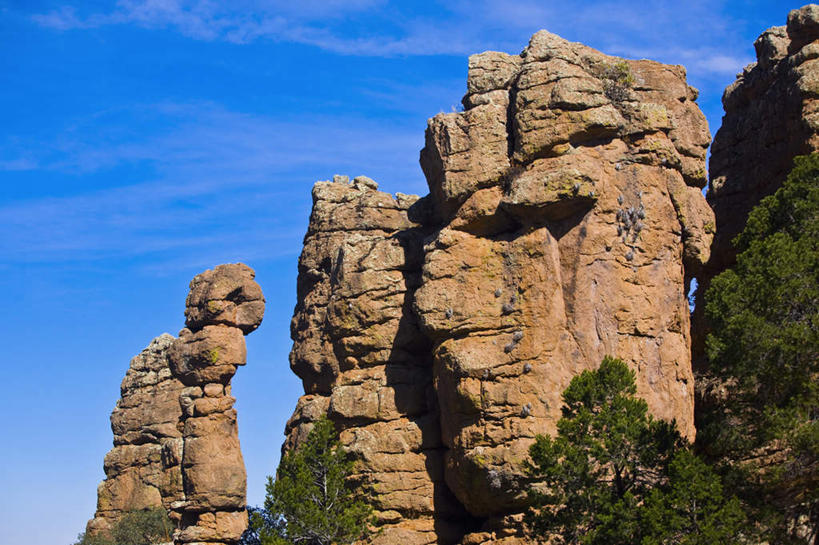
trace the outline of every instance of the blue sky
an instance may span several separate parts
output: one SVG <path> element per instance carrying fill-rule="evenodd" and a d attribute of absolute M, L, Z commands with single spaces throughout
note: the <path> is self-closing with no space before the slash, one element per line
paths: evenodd
<path fill-rule="evenodd" d="M 722 90 L 753 57 L 753 39 L 767 27 L 784 24 L 787 11 L 802 4 L 782 1 L 550 1 L 393 2 L 385 0 L 218 1 L 146 0 L 54 2 L 0 0 L 0 259 L 0 343 L 3 347 L 5 435 L 0 456 L 0 545 L 68 545 L 92 515 L 103 457 L 112 445 L 108 419 L 130 358 L 160 333 L 180 330 L 188 280 L 201 270 L 223 262 L 243 261 L 255 268 L 268 302 L 265 322 L 248 340 L 249 364 L 234 379 L 242 444 L 248 469 L 250 502 L 261 502 L 265 475 L 275 471 L 284 425 L 302 388 L 288 368 L 289 322 L 295 302 L 296 262 L 309 215 L 311 183 L 337 173 L 369 175 L 389 192 L 426 193 L 426 186 L 417 161 L 427 117 L 456 108 L 464 91 L 468 54 L 491 49 L 518 53 L 541 27 L 611 54 L 686 65 L 713 132 L 719 127 Z"/>

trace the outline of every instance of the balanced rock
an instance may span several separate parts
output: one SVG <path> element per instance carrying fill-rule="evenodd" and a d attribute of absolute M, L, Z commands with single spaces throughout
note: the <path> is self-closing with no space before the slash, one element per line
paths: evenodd
<path fill-rule="evenodd" d="M 261 289 L 255 281 L 253 270 L 242 264 L 219 265 L 195 277 L 191 282 L 185 313 L 187 328 L 183 329 L 169 350 L 170 367 L 174 375 L 187 386 L 180 392 L 179 403 L 182 409 L 182 434 L 184 445 L 182 461 L 184 497 L 170 505 L 180 522 L 173 541 L 178 544 L 207 542 L 231 544 L 237 542 L 247 525 L 246 500 L 246 473 L 239 443 L 234 399 L 230 394 L 230 381 L 238 367 L 246 363 L 245 335 L 260 326 L 264 311 L 264 300 Z"/>
<path fill-rule="evenodd" d="M 197 276 L 192 280 L 185 310 L 186 324 L 191 331 L 196 331 L 206 325 L 223 325 L 241 329 L 245 335 L 253 331 L 260 325 L 264 314 L 265 302 L 261 289 L 254 279 L 256 275 L 251 268 L 241 263 L 220 265 Z"/>
<path fill-rule="evenodd" d="M 246 499 L 246 475 L 238 438 L 236 416 L 230 382 L 238 367 L 246 363 L 245 335 L 260 326 L 264 311 L 264 298 L 251 269 L 243 264 L 219 265 L 193 278 L 185 312 L 187 326 L 176 340 L 166 333 L 156 339 L 132 361 L 121 388 L 122 395 L 111 417 L 115 445 L 105 458 L 105 480 L 99 485 L 97 512 L 86 528 L 89 536 L 106 535 L 125 512 L 161 506 L 169 511 L 177 526 L 174 543 L 232 544 L 237 542 L 247 526 Z"/>

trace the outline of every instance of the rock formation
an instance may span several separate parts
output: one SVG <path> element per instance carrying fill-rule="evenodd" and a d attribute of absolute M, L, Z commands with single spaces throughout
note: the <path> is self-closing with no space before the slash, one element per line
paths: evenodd
<path fill-rule="evenodd" d="M 121 386 L 121 397 L 111 415 L 111 426 L 114 436 L 114 448 L 105 456 L 104 469 L 106 478 L 98 487 L 97 512 L 87 526 L 88 535 L 106 534 L 124 512 L 158 506 L 169 510 L 172 504 L 183 497 L 181 461 L 183 442 L 180 426 L 182 414 L 179 398 L 184 386 L 171 372 L 168 360 L 168 352 L 175 339 L 171 335 L 163 334 L 155 339 L 138 355 L 133 358 Z"/>
<path fill-rule="evenodd" d="M 722 99 L 725 112 L 722 125 L 715 137 L 711 151 L 710 170 L 711 183 L 707 195 L 708 202 L 713 207 L 716 220 L 716 232 L 710 258 L 698 277 L 699 284 L 696 309 L 693 321 L 694 351 L 695 366 L 704 367 L 704 341 L 707 331 L 704 315 L 704 295 L 712 278 L 734 263 L 735 253 L 731 242 L 744 228 L 749 212 L 762 198 L 775 192 L 781 185 L 790 169 L 795 156 L 819 151 L 819 22 L 819 6 L 812 4 L 790 12 L 785 26 L 773 27 L 762 33 L 754 44 L 758 61 L 747 66 L 732 85 L 726 89 Z"/>
<path fill-rule="evenodd" d="M 723 123 L 714 140 L 710 165 L 711 184 L 706 198 L 715 211 L 717 230 L 708 271 L 718 272 L 733 262 L 732 240 L 744 227 L 749 211 L 764 197 L 773 193 L 780 187 L 791 167 L 794 156 L 819 151 L 819 22 L 819 6 L 812 4 L 789 13 L 786 26 L 773 27 L 761 34 L 754 44 L 758 61 L 747 66 L 732 85 L 725 90 L 723 101 L 725 112 Z"/>
<path fill-rule="evenodd" d="M 684 434 L 693 439 L 693 380 L 690 362 L 689 315 L 685 288 L 707 259 L 715 223 L 702 194 L 709 132 L 682 67 L 611 57 L 544 31 L 536 34 L 520 56 L 491 52 L 470 57 L 465 111 L 438 115 L 429 121 L 421 162 L 431 193 L 425 198 L 380 193 L 373 181 L 363 177 L 316 183 L 313 209 L 299 265 L 298 302 L 292 324 L 291 368 L 303 381 L 305 392 L 287 426 L 285 450 L 299 445 L 315 419 L 325 413 L 340 426 L 342 443 L 359 459 L 357 479 L 369 491 L 382 529 L 373 543 L 526 543 L 519 530 L 527 483 L 522 466 L 535 433 L 553 433 L 560 414 L 560 394 L 575 374 L 596 367 L 607 353 L 621 357 L 637 370 L 638 390 L 658 417 L 676 420 Z"/>
<path fill-rule="evenodd" d="M 230 381 L 238 367 L 246 363 L 245 335 L 256 329 L 263 319 L 264 297 L 251 269 L 243 264 L 219 265 L 195 277 L 191 282 L 185 310 L 186 326 L 176 339 L 166 334 L 154 340 L 149 347 L 133 360 L 122 386 L 122 397 L 111 417 L 116 444 L 105 460 L 106 479 L 99 487 L 97 514 L 87 527 L 90 535 L 107 532 L 124 511 L 161 506 L 169 510 L 178 527 L 174 537 L 174 543 L 227 544 L 236 543 L 247 526 L 246 499 L 246 475 L 238 439 L 234 399 L 231 395 Z"/>

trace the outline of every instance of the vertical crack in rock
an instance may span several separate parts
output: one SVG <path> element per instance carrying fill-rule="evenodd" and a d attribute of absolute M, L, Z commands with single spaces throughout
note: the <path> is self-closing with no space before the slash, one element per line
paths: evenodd
<path fill-rule="evenodd" d="M 111 417 L 114 447 L 105 458 L 105 479 L 98 487 L 98 510 L 86 529 L 89 535 L 107 534 L 124 512 L 161 506 L 170 512 L 178 527 L 174 537 L 174 543 L 236 543 L 247 526 L 245 469 L 239 445 L 230 381 L 237 367 L 246 363 L 245 336 L 260 325 L 264 311 L 264 298 L 251 269 L 243 264 L 219 265 L 195 277 L 191 283 L 186 305 L 186 326 L 177 340 L 166 333 L 157 338 L 140 354 L 133 359 L 122 385 L 122 395 Z"/>

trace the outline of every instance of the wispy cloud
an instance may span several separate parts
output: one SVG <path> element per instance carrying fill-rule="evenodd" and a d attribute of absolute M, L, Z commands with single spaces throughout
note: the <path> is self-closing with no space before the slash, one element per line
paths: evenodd
<path fill-rule="evenodd" d="M 282 1 L 221 3 L 204 0 L 121 0 L 111 12 L 91 12 L 80 15 L 76 9 L 66 6 L 45 14 L 34 15 L 33 20 L 43 26 L 59 30 L 79 29 L 126 24 L 153 29 L 171 29 L 193 39 L 245 43 L 261 39 L 314 46 L 334 53 L 365 56 L 464 55 L 487 49 L 520 51 L 527 36 L 542 27 L 576 40 L 584 40 L 606 52 L 661 59 L 668 62 L 688 60 L 692 69 L 721 74 L 730 72 L 748 60 L 736 52 L 739 43 L 731 43 L 732 36 L 736 35 L 732 18 L 724 13 L 724 2 L 690 1 L 684 6 L 657 1 L 625 3 L 600 0 L 581 3 L 559 0 L 547 3 L 524 0 L 512 3 L 499 0 L 453 1 L 442 14 L 440 9 L 434 18 L 423 14 L 404 14 L 396 3 L 378 0 L 300 2 L 298 6 Z M 697 59 L 674 53 L 690 50 L 690 44 L 699 44 Z"/>
<path fill-rule="evenodd" d="M 166 256 L 158 261 L 169 264 L 171 254 L 203 248 L 261 247 L 243 243 L 271 230 L 271 225 L 247 224 L 269 216 L 262 209 L 282 210 L 283 184 L 305 183 L 338 171 L 381 175 L 400 181 L 395 189 L 424 192 L 424 185 L 415 161 L 423 140 L 421 126 L 403 130 L 362 119 L 305 116 L 289 119 L 272 119 L 223 109 L 213 104 L 163 103 L 128 107 L 128 116 L 152 120 L 153 134 L 136 140 L 119 132 L 126 124 L 106 118 L 121 116 L 122 112 L 103 112 L 66 128 L 48 144 L 7 146 L 0 160 L 0 171 L 35 169 L 76 176 L 134 164 L 150 171 L 149 181 L 132 186 L 53 200 L 13 204 L 0 208 L 5 221 L 0 227 L 0 255 L 15 260 L 73 259 L 155 252 Z M 487 49 L 519 51 L 530 34 L 543 27 L 573 40 L 582 40 L 605 52 L 635 58 L 650 58 L 687 66 L 691 80 L 715 98 L 749 59 L 750 43 L 739 44 L 734 22 L 720 1 L 691 0 L 683 7 L 656 0 L 630 4 L 601 0 L 578 4 L 569 0 L 541 1 L 457 0 L 436 7 L 434 18 L 429 14 L 402 11 L 401 4 L 382 0 L 305 0 L 301 2 L 249 0 L 227 3 L 202 0 L 120 0 L 112 10 L 103 13 L 67 6 L 31 18 L 41 26 L 61 31 L 128 25 L 176 32 L 195 40 L 241 43 L 262 40 L 307 44 L 335 53 L 366 56 L 463 55 Z M 393 81 L 360 92 L 398 108 L 413 97 L 413 90 Z M 300 234 L 291 233 L 275 245 L 297 251 Z M 718 99 L 708 106 L 716 111 Z M 258 214 L 242 212 L 253 207 Z"/>
<path fill-rule="evenodd" d="M 154 271 L 192 262 L 212 263 L 217 256 L 224 260 L 259 254 L 268 258 L 298 252 L 309 207 L 309 188 L 315 179 L 331 177 L 333 173 L 366 174 L 386 180 L 386 185 L 421 188 L 421 172 L 414 161 L 423 136 L 402 128 L 378 126 L 364 119 L 351 125 L 348 120 L 305 116 L 298 120 L 281 120 L 230 111 L 211 103 L 142 105 L 116 115 L 119 124 L 125 114 L 138 118 L 148 115 L 165 119 L 159 130 L 133 142 L 128 136 L 117 137 L 117 127 L 106 124 L 106 113 L 96 116 L 93 123 L 74 125 L 51 143 L 40 143 L 41 155 L 31 166 L 61 176 L 86 175 L 92 172 L 115 173 L 119 166 L 138 163 L 154 174 L 144 182 L 72 195 L 14 202 L 0 206 L 0 254 L 5 263 L 88 261 L 145 257 Z"/>

